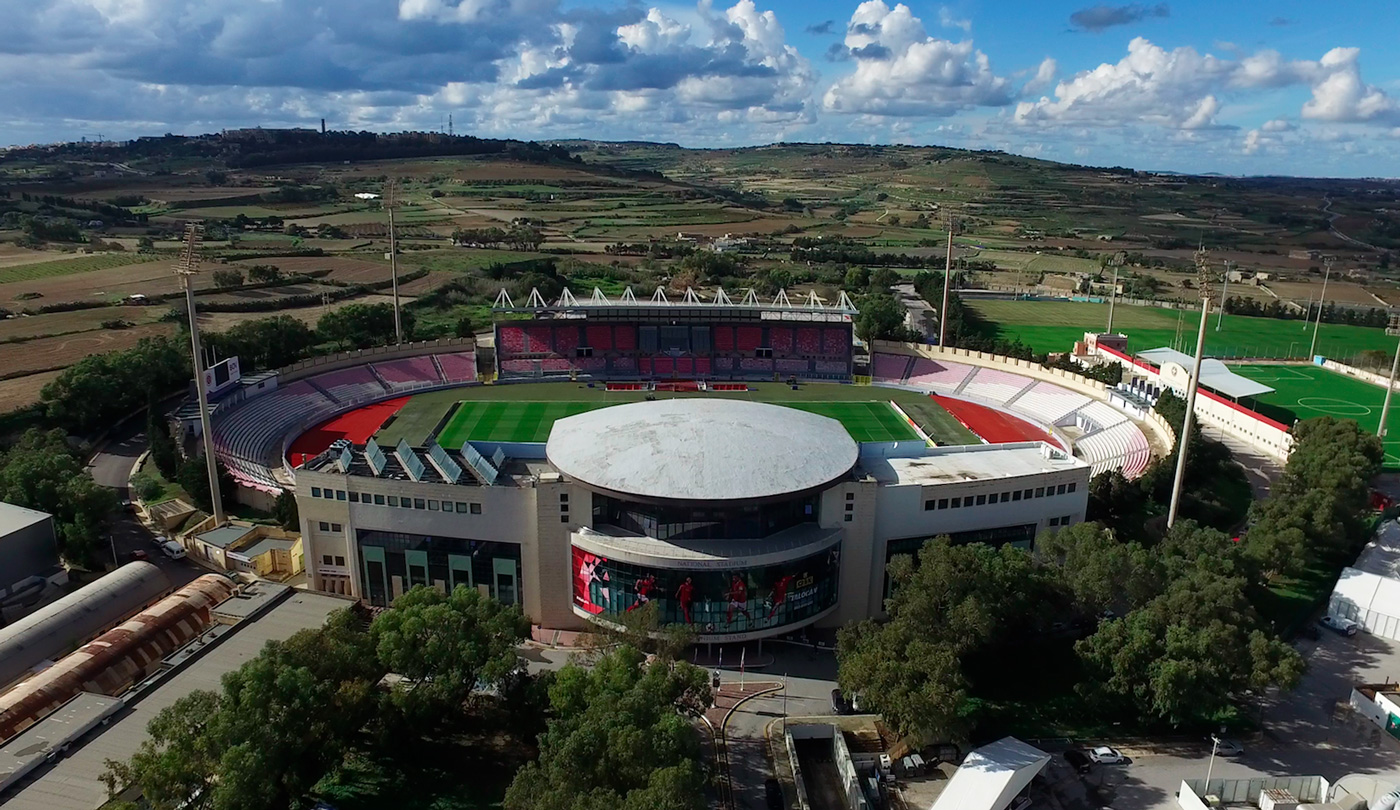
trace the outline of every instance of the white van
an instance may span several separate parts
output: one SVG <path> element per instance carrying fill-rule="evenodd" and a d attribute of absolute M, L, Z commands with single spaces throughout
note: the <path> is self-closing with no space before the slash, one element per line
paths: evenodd
<path fill-rule="evenodd" d="M 160 544 L 161 550 L 169 559 L 176 560 L 184 558 L 187 554 L 186 550 L 177 542 L 172 540 L 167 540 Z"/>

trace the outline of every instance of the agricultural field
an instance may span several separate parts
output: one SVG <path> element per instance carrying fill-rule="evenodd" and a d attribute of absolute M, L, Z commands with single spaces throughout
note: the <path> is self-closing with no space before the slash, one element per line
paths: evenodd
<path fill-rule="evenodd" d="M 985 249 L 966 251 L 962 254 L 973 260 L 995 262 L 998 268 L 1033 273 L 1093 273 L 1100 270 L 1099 261 L 1052 254 L 1039 254 L 1006 250 Z"/>
<path fill-rule="evenodd" d="M 153 260 L 142 256 L 143 262 L 81 273 L 44 277 L 28 281 L 14 281 L 0 284 L 0 306 L 12 309 L 73 301 L 116 301 L 133 294 L 153 295 L 178 292 L 180 288 L 171 259 Z M 194 277 L 196 289 L 214 287 L 209 272 Z M 39 296 L 25 300 L 20 297 L 35 295 Z"/>
<path fill-rule="evenodd" d="M 117 320 L 135 325 L 157 321 L 164 310 L 158 307 L 132 307 L 110 308 L 105 307 L 16 317 L 0 320 L 0 344 L 9 344 L 37 337 L 63 335 L 103 329 L 102 323 Z M 24 351 L 19 346 L 10 345 L 0 349 L 0 351 Z"/>
<path fill-rule="evenodd" d="M 8 283 L 29 281 L 94 271 L 137 264 L 149 261 L 149 256 L 127 253 L 101 253 L 103 254 L 81 255 L 70 258 L 58 258 L 25 264 L 17 264 L 0 268 L 0 286 Z"/>
<path fill-rule="evenodd" d="M 0 413 L 6 413 L 35 404 L 39 401 L 40 393 L 44 385 L 58 377 L 63 372 L 57 371 L 44 372 L 8 379 L 0 379 Z"/>
<path fill-rule="evenodd" d="M 175 325 L 167 323 L 149 323 L 125 329 L 91 331 L 73 335 L 37 338 L 20 344 L 0 347 L 0 379 L 7 379 L 66 367 L 89 355 L 131 348 L 143 337 L 175 334 Z"/>
<path fill-rule="evenodd" d="M 1003 339 L 1017 339 L 1039 352 L 1067 351 L 1088 331 L 1101 331 L 1107 325 L 1108 304 L 1050 301 L 966 300 L 965 305 L 988 323 L 990 334 Z M 1286 320 L 1228 315 L 1221 320 L 1218 312 L 1211 313 L 1207 329 L 1207 353 L 1215 357 L 1303 358 L 1308 354 L 1312 333 L 1311 325 L 1299 320 Z M 1131 352 L 1169 345 L 1187 351 L 1193 350 L 1200 312 L 1120 305 L 1115 308 L 1114 329 L 1128 335 Z M 1383 329 L 1334 324 L 1321 324 L 1316 352 L 1340 359 L 1349 358 L 1364 350 L 1394 348 L 1394 338 L 1387 338 Z"/>

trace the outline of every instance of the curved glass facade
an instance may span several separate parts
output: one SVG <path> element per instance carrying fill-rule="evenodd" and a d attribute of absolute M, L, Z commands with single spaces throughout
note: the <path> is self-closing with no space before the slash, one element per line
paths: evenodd
<path fill-rule="evenodd" d="M 599 494 L 593 494 L 593 526 L 612 525 L 632 533 L 662 540 L 762 539 L 787 528 L 817 520 L 819 495 L 811 494 L 786 500 L 733 506 L 676 506 L 626 501 Z"/>
<path fill-rule="evenodd" d="M 839 547 L 833 547 L 801 559 L 764 566 L 718 570 L 671 569 L 617 561 L 574 546 L 572 550 L 572 599 L 575 610 L 604 619 L 634 610 L 652 601 L 659 605 L 661 622 L 691 624 L 703 635 L 738 634 L 777 628 L 812 617 L 837 604 L 840 557 Z"/>

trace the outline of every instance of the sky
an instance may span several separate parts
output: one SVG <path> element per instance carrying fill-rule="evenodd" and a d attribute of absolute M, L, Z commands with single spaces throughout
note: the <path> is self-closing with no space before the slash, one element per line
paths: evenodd
<path fill-rule="evenodd" d="M 952 0 L 946 3 L 832 0 L 705 0 L 695 5 L 628 0 L 0 0 L 0 145 L 199 132 L 250 126 L 318 126 L 322 117 L 332 129 L 445 129 L 450 114 L 457 134 L 530 139 L 653 140 L 701 148 L 756 145 L 781 141 L 925 144 L 987 149 L 1074 163 L 1201 173 L 1400 177 L 1400 2 L 1342 0 L 1332 3 L 1249 0 L 1108 4 L 1043 0 Z"/>

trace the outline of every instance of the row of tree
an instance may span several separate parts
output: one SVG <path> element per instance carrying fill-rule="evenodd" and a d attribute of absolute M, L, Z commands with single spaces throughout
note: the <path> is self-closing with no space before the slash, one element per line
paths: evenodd
<path fill-rule="evenodd" d="M 219 691 L 196 691 L 157 713 L 139 750 L 126 761 L 109 761 L 103 778 L 113 795 L 137 785 L 153 810 L 282 810 L 334 794 L 352 762 L 364 759 L 410 759 L 452 742 L 489 704 L 504 709 L 511 722 L 505 731 L 525 746 L 538 746 L 538 757 L 516 773 L 503 799 L 506 810 L 571 810 L 575 808 L 659 808 L 697 810 L 704 806 L 698 739 L 691 720 L 711 703 L 706 673 L 686 663 L 650 657 L 625 644 L 600 655 L 590 669 L 571 663 L 555 673 L 528 674 L 516 648 L 529 634 L 529 620 L 517 610 L 462 586 L 447 594 L 418 586 L 366 624 L 363 616 L 348 609 L 337 612 L 321 627 L 269 643 L 257 657 L 225 676 Z"/>
<path fill-rule="evenodd" d="M 1314 320 L 1319 316 L 1319 305 L 1313 302 L 1306 310 L 1295 305 L 1290 305 L 1277 299 L 1262 301 L 1247 297 L 1231 296 L 1225 300 L 1225 313 L 1231 314 L 1292 320 Z M 1390 316 L 1387 309 L 1373 307 L 1367 308 L 1340 306 L 1330 302 L 1321 305 L 1321 322 L 1383 328 L 1388 325 Z"/>

